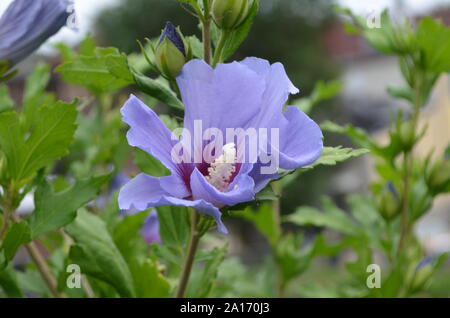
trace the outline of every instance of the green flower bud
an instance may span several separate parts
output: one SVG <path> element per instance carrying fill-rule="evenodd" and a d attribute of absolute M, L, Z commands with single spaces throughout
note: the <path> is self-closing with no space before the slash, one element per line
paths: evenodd
<path fill-rule="evenodd" d="M 431 193 L 435 195 L 440 193 L 445 192 L 446 188 L 450 187 L 450 160 L 438 160 L 432 167 L 432 168 L 427 171 L 426 176 L 426 182 L 429 189 Z"/>
<path fill-rule="evenodd" d="M 214 20 L 216 24 L 219 28 L 227 30 L 234 29 L 238 27 L 245 21 L 248 16 L 251 7 L 253 3 L 253 0 L 214 0 L 212 7 L 212 12 Z"/>
<path fill-rule="evenodd" d="M 382 217 L 387 221 L 394 219 L 400 212 L 401 207 L 399 198 L 394 186 L 390 183 L 386 188 L 381 194 L 378 200 L 378 210 Z"/>
<path fill-rule="evenodd" d="M 405 121 L 405 122 L 400 123 L 398 135 L 399 133 L 399 138 L 401 145 L 403 151 L 410 151 L 414 145 L 416 141 L 416 136 L 413 124 L 409 121 Z"/>
<path fill-rule="evenodd" d="M 434 268 L 433 259 L 428 257 L 421 261 L 415 268 L 411 267 L 408 272 L 406 277 L 409 291 L 410 293 L 414 293 L 420 291 L 425 285 L 429 280 L 434 272 Z"/>
<path fill-rule="evenodd" d="M 155 64 L 162 75 L 168 78 L 174 78 L 178 76 L 187 60 L 184 41 L 180 33 L 171 22 L 167 22 L 166 26 L 162 33 L 159 42 L 155 51 Z"/>

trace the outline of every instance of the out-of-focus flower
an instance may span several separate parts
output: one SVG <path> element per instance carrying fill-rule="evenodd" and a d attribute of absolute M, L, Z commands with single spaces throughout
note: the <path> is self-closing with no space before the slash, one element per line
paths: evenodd
<path fill-rule="evenodd" d="M 141 234 L 142 234 L 145 241 L 150 244 L 151 243 L 161 243 L 161 240 L 159 228 L 159 221 L 158 216 L 156 210 L 152 210 L 145 221 L 141 230 Z"/>
<path fill-rule="evenodd" d="M 155 59 L 156 65 L 161 73 L 165 76 L 169 78 L 175 78 L 180 72 L 183 66 L 186 62 L 186 50 L 184 42 L 181 34 L 180 33 L 171 22 L 167 22 L 161 36 L 155 52 Z"/>
<path fill-rule="evenodd" d="M 226 233 L 227 231 L 221 220 L 220 208 L 254 200 L 255 194 L 264 188 L 270 180 L 277 178 L 276 168 L 288 170 L 296 169 L 310 164 L 320 157 L 323 146 L 322 133 L 318 125 L 295 106 L 289 106 L 282 112 L 289 95 L 298 92 L 289 79 L 282 64 L 278 63 L 271 65 L 268 61 L 256 58 L 248 58 L 243 61 L 226 64 L 220 64 L 214 69 L 201 60 L 192 60 L 185 65 L 177 81 L 185 107 L 184 130 L 181 143 L 189 158 L 181 162 L 174 160 L 172 151 L 180 144 L 156 114 L 135 96 L 131 96 L 121 110 L 125 122 L 131 127 L 127 135 L 129 145 L 141 148 L 162 162 L 172 172 L 170 176 L 158 178 L 141 173 L 125 185 L 119 193 L 119 207 L 124 210 L 132 208 L 141 211 L 153 206 L 168 205 L 191 207 L 214 218 L 220 231 Z M 245 159 L 241 156 L 250 145 L 245 138 L 233 140 L 217 150 L 211 159 L 206 161 L 203 155 L 209 144 L 205 140 L 191 143 L 186 132 L 194 132 L 199 129 L 201 137 L 213 129 L 225 136 L 229 130 L 243 130 L 252 129 L 256 131 L 267 130 L 278 132 L 277 145 L 273 144 L 272 136 L 258 139 L 257 155 Z M 275 171 L 271 173 L 264 170 L 269 154 L 277 159 Z M 195 127 L 201 122 L 201 128 Z"/>
<path fill-rule="evenodd" d="M 6 61 L 11 66 L 18 63 L 29 55 L 38 48 L 44 42 L 58 31 L 65 25 L 70 14 L 74 14 L 67 9 L 72 5 L 72 0 L 16 0 L 8 6 L 8 8 L 0 18 L 0 61 Z"/>

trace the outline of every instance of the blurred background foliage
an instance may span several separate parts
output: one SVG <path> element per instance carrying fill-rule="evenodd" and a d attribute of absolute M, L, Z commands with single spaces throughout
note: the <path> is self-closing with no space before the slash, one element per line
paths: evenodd
<path fill-rule="evenodd" d="M 255 19 L 250 35 L 232 59 L 240 60 L 248 56 L 257 56 L 273 62 L 280 61 L 284 64 L 293 82 L 301 88 L 303 94 L 309 94 L 318 80 L 327 80 L 336 78 L 338 74 L 338 67 L 327 55 L 319 36 L 324 29 L 335 20 L 335 15 L 331 9 L 332 1 L 328 0 L 311 1 L 307 0 L 262 0 L 260 12 Z M 180 9 L 181 4 L 175 1 L 159 0 L 134 0 L 130 1 L 122 0 L 116 5 L 103 11 L 98 17 L 95 30 L 101 45 L 108 46 L 114 46 L 127 53 L 140 51 L 136 40 L 142 40 L 147 37 L 158 37 L 166 21 L 170 21 L 181 28 L 184 35 L 191 35 L 195 34 L 201 38 L 197 20 L 187 12 L 188 7 L 184 10 Z"/>

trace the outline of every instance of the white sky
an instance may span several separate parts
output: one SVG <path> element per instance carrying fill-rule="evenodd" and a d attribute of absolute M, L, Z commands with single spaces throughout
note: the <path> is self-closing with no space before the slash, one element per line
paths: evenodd
<path fill-rule="evenodd" d="M 64 28 L 48 41 L 39 51 L 47 53 L 50 52 L 55 43 L 64 42 L 73 45 L 80 41 L 90 29 L 97 13 L 103 8 L 114 5 L 119 0 L 75 0 L 75 9 L 77 13 L 79 31 L 77 32 Z M 403 2 L 407 14 L 425 12 L 437 5 L 446 3 L 450 5 L 450 0 L 334 0 L 344 6 L 349 7 L 359 14 L 369 13 L 375 11 L 380 11 L 387 7 L 393 8 L 399 2 Z M 13 0 L 0 0 L 0 15 L 5 9 Z M 174 0 L 166 0 L 169 1 L 176 1 Z"/>

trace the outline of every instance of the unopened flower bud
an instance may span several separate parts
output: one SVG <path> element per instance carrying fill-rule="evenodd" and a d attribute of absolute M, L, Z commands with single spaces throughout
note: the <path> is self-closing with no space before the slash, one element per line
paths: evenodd
<path fill-rule="evenodd" d="M 447 187 L 450 187 L 450 160 L 438 160 L 431 168 L 426 174 L 426 182 L 429 189 L 432 194 L 437 194 L 445 191 Z"/>
<path fill-rule="evenodd" d="M 414 125 L 409 121 L 405 121 L 400 124 L 398 133 L 402 148 L 403 151 L 410 151 L 414 145 L 416 141 L 416 136 L 414 128 Z"/>
<path fill-rule="evenodd" d="M 398 194 L 393 184 L 389 183 L 383 191 L 380 196 L 378 200 L 378 210 L 382 217 L 387 221 L 394 219 L 400 212 L 400 202 Z"/>
<path fill-rule="evenodd" d="M 410 269 L 407 275 L 407 281 L 409 288 L 410 292 L 413 293 L 420 291 L 425 285 L 431 277 L 434 271 L 433 258 L 427 257 L 421 261 L 415 268 Z"/>
<path fill-rule="evenodd" d="M 171 22 L 167 22 L 155 51 L 155 62 L 158 69 L 164 77 L 173 78 L 178 76 L 182 68 L 186 62 L 186 51 L 184 41 L 180 33 Z"/>
<path fill-rule="evenodd" d="M 253 0 L 214 0 L 212 7 L 212 12 L 214 20 L 218 27 L 226 30 L 230 29 L 234 29 L 238 27 L 245 21 L 248 16 L 251 7 L 253 3 Z"/>

